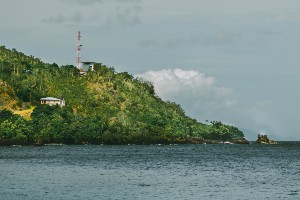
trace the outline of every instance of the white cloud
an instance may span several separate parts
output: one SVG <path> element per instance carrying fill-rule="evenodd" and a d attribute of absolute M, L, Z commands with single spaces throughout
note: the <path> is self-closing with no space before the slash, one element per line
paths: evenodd
<path fill-rule="evenodd" d="M 169 100 L 181 104 L 188 114 L 199 119 L 212 114 L 220 110 L 225 109 L 232 106 L 236 103 L 236 96 L 232 90 L 228 88 L 218 86 L 216 83 L 215 78 L 207 76 L 204 74 L 194 70 L 170 69 L 165 69 L 158 71 L 148 71 L 142 74 L 137 74 L 136 77 L 140 77 L 153 83 L 156 93 L 159 96 L 164 100 Z"/>

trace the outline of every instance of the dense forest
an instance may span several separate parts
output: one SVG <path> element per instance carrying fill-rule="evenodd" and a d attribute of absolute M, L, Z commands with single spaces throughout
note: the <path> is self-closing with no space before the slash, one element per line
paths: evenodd
<path fill-rule="evenodd" d="M 87 75 L 82 76 L 77 68 L 71 65 L 59 66 L 55 63 L 51 64 L 44 63 L 39 59 L 32 56 L 27 56 L 14 49 L 10 50 L 1 45 L 0 50 L 0 144 L 4 145 L 13 144 L 42 144 L 53 143 L 76 144 L 144 144 L 167 143 L 198 143 L 218 141 L 243 141 L 244 135 L 238 128 L 215 121 L 205 124 L 188 117 L 180 106 L 173 102 L 164 102 L 155 93 L 153 85 L 149 82 L 132 76 L 126 72 L 116 72 L 113 68 L 100 64 L 94 65 L 94 71 L 90 71 Z M 44 97 L 54 97 L 66 100 L 66 106 L 62 107 L 56 106 L 40 105 L 40 99 Z"/>

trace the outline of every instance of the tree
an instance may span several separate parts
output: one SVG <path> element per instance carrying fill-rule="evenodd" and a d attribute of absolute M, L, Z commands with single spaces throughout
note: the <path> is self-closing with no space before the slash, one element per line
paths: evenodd
<path fill-rule="evenodd" d="M 0 123 L 6 120 L 12 119 L 10 118 L 14 115 L 13 114 L 10 110 L 4 109 L 5 110 L 0 110 Z"/>

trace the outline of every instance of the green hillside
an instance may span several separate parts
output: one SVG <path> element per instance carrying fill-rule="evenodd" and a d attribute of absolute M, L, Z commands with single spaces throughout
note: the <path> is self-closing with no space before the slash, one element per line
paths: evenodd
<path fill-rule="evenodd" d="M 43 144 L 48 143 L 87 144 L 126 144 L 130 143 L 141 144 L 166 143 L 200 143 L 204 141 L 209 142 L 213 140 L 232 141 L 243 138 L 243 134 L 238 128 L 215 121 L 209 124 L 203 124 L 185 115 L 183 109 L 176 103 L 162 101 L 155 93 L 153 85 L 149 82 L 135 78 L 126 72 L 117 73 L 114 68 L 98 64 L 93 72 L 89 72 L 86 76 L 80 76 L 79 70 L 72 65 L 60 66 L 56 64 L 47 64 L 32 56 L 27 56 L 14 49 L 10 50 L 1 45 L 0 50 L 0 144 Z M 65 107 L 39 105 L 41 97 L 54 97 L 66 100 Z M 23 111 L 33 111 L 29 119 L 13 113 L 19 113 Z"/>
<path fill-rule="evenodd" d="M 7 83 L 0 79 L 0 110 L 7 109 L 15 108 L 17 102 L 17 98 L 15 94 L 13 89 Z"/>

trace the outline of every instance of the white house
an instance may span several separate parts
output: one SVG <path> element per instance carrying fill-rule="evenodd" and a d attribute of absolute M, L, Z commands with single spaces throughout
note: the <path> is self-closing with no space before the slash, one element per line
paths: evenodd
<path fill-rule="evenodd" d="M 65 102 L 64 98 L 63 100 L 57 98 L 51 97 L 48 97 L 44 98 L 39 99 L 41 100 L 41 104 L 46 104 L 51 106 L 54 105 L 58 105 L 62 107 L 65 106 Z"/>

